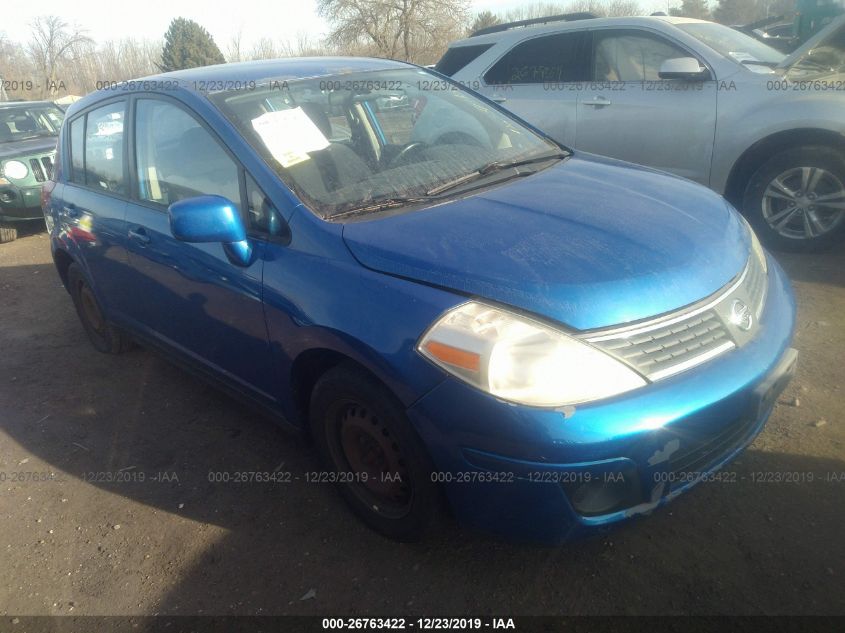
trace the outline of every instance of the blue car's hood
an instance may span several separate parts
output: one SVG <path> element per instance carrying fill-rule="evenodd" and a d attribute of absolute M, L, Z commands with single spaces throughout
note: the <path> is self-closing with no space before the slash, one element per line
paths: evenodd
<path fill-rule="evenodd" d="M 350 250 L 364 266 L 515 306 L 579 329 L 590 329 L 644 319 L 691 304 L 717 291 L 741 271 L 749 255 L 749 238 L 739 219 L 720 196 L 703 187 L 678 178 L 612 161 L 578 154 L 559 165 L 529 177 L 469 197 L 422 210 L 345 225 L 343 235 Z"/>

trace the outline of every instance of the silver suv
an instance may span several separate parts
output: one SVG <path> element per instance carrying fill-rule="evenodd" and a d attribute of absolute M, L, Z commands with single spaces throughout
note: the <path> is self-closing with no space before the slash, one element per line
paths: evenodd
<path fill-rule="evenodd" d="M 668 17 L 595 18 L 579 14 L 499 25 L 478 32 L 452 44 L 435 69 L 499 103 L 567 146 L 664 170 L 705 184 L 738 206 L 772 247 L 806 251 L 828 245 L 845 232 L 845 16 L 838 19 L 796 52 L 788 56 L 732 28 L 706 21 Z"/>

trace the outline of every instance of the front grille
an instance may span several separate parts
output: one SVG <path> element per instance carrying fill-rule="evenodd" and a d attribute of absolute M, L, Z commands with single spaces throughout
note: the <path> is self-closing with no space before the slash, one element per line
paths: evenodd
<path fill-rule="evenodd" d="M 754 429 L 756 420 L 751 416 L 745 416 L 732 423 L 715 435 L 700 442 L 690 444 L 689 438 L 685 438 L 684 443 L 688 448 L 673 455 L 669 462 L 669 471 L 674 476 L 669 479 L 676 485 L 681 485 L 694 479 L 702 473 L 709 471 L 716 463 L 745 443 Z"/>
<path fill-rule="evenodd" d="M 720 291 L 696 304 L 677 312 L 641 324 L 588 333 L 582 337 L 590 343 L 627 364 L 650 380 L 659 380 L 693 367 L 745 343 L 752 338 L 764 305 L 767 282 L 767 272 L 756 255 L 752 254 L 743 272 Z M 742 330 L 732 321 L 731 312 L 736 302 L 744 302 L 755 316 L 751 329 Z"/>
<path fill-rule="evenodd" d="M 52 179 L 53 175 L 53 160 L 51 156 L 42 157 L 41 161 L 44 167 L 45 172 L 47 179 Z"/>
<path fill-rule="evenodd" d="M 35 177 L 38 182 L 44 182 L 46 179 L 41 163 L 38 159 L 31 159 L 30 162 L 31 168 Z"/>
<path fill-rule="evenodd" d="M 30 159 L 30 166 L 37 182 L 44 182 L 48 179 L 52 178 L 53 165 L 52 156 L 45 156 L 43 157 Z"/>
<path fill-rule="evenodd" d="M 632 336 L 605 340 L 596 342 L 597 346 L 629 364 L 644 374 L 654 378 L 680 364 L 685 363 L 707 353 L 714 353 L 725 345 L 734 346 L 727 329 L 713 310 L 709 310 L 701 314 L 674 324 Z"/>

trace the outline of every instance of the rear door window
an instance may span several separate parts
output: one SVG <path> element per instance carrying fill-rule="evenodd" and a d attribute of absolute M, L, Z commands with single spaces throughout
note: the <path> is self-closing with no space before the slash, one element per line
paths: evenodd
<path fill-rule="evenodd" d="M 444 55 L 436 64 L 435 70 L 447 76 L 452 76 L 472 62 L 485 52 L 491 48 L 494 44 L 482 44 L 478 45 L 461 46 L 448 49 Z"/>
<path fill-rule="evenodd" d="M 87 186 L 120 194 L 127 194 L 127 189 L 124 173 L 124 124 L 126 101 L 120 101 L 93 110 L 86 115 L 85 144 L 85 177 Z"/>
<path fill-rule="evenodd" d="M 70 180 L 75 183 L 85 185 L 84 158 L 84 135 L 85 117 L 81 116 L 70 122 L 70 143 L 71 169 Z"/>
<path fill-rule="evenodd" d="M 124 169 L 124 126 L 126 111 L 126 101 L 117 101 L 92 110 L 70 123 L 71 182 L 122 195 L 127 194 L 128 190 Z"/>
<path fill-rule="evenodd" d="M 551 82 L 568 82 L 587 81 L 589 76 L 589 66 L 585 52 L 586 33 L 578 31 L 538 37 L 519 43 L 503 57 L 485 74 L 484 80 L 489 85 L 524 84 L 539 84 Z"/>

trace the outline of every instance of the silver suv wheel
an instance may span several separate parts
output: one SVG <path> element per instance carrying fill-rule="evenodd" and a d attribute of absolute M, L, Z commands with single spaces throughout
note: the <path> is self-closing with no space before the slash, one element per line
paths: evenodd
<path fill-rule="evenodd" d="M 841 147 L 806 145 L 786 148 L 769 157 L 750 177 L 741 201 L 740 208 L 765 244 L 775 249 L 807 252 L 826 249 L 838 243 L 845 235 L 845 153 Z"/>
<path fill-rule="evenodd" d="M 813 239 L 826 234 L 840 226 L 845 218 L 845 184 L 832 173 L 819 167 L 796 167 L 783 172 L 770 181 L 762 197 L 762 214 L 769 226 L 781 236 L 792 239 Z"/>

